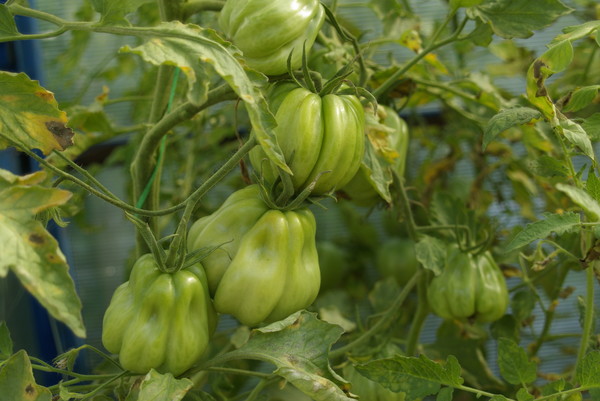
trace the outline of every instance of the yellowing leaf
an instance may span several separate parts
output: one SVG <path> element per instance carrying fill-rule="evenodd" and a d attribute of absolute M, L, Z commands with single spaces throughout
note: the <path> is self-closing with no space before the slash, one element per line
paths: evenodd
<path fill-rule="evenodd" d="M 416 53 L 422 52 L 422 41 L 419 34 L 416 30 L 411 29 L 403 32 L 400 38 L 400 44 L 401 44 Z"/>
<path fill-rule="evenodd" d="M 8 359 L 2 366 L 0 372 L 0 395 L 2 400 L 27 401 L 51 401 L 52 395 L 49 389 L 36 384 L 30 361 L 25 350 L 21 350 Z"/>
<path fill-rule="evenodd" d="M 69 268 L 56 240 L 52 236 L 35 217 L 37 213 L 66 203 L 71 196 L 70 192 L 54 188 L 47 188 L 37 185 L 44 177 L 44 173 L 35 173 L 21 178 L 0 169 L 0 277 L 5 277 L 11 269 L 23 285 L 49 312 L 54 317 L 69 326 L 77 336 L 84 337 L 85 331 L 81 315 L 81 303 L 77 295 L 73 281 L 68 272 Z"/>
<path fill-rule="evenodd" d="M 0 135 L 5 138 L 0 138 L 0 149 L 7 148 L 10 144 L 7 138 L 29 149 L 38 148 L 46 155 L 53 150 L 63 150 L 72 145 L 73 131 L 66 126 L 67 120 L 66 113 L 60 110 L 53 94 L 40 86 L 38 82 L 32 80 L 24 73 L 17 74 L 6 72 L 0 72 Z"/>

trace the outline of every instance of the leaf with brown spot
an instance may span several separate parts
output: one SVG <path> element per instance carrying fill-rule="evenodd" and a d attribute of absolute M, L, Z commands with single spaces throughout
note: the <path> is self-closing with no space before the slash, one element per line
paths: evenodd
<path fill-rule="evenodd" d="M 85 331 L 81 315 L 81 303 L 77 295 L 73 281 L 68 272 L 69 268 L 56 240 L 52 236 L 35 217 L 40 212 L 66 203 L 72 195 L 70 192 L 54 188 L 46 188 L 37 184 L 43 180 L 45 174 L 40 172 L 27 176 L 20 177 L 0 169 L 0 277 L 6 277 L 9 269 L 13 271 L 27 290 L 45 307 L 52 316 L 69 326 L 77 336 L 84 337 Z"/>
<path fill-rule="evenodd" d="M 255 359 L 262 360 L 274 364 L 277 368 L 273 373 L 282 377 L 311 398 L 317 401 L 352 401 L 335 382 L 342 383 L 343 379 L 332 370 L 329 364 L 328 353 L 330 348 L 339 338 L 344 331 L 340 326 L 327 323 L 317 318 L 315 314 L 304 311 L 300 311 L 283 320 L 258 329 L 253 330 L 247 343 L 238 349 L 229 353 L 230 357 L 236 355 L 240 358 Z"/>
<path fill-rule="evenodd" d="M 29 149 L 40 149 L 45 155 L 54 150 L 64 150 L 73 144 L 72 140 L 73 132 L 67 125 L 67 117 L 65 112 L 60 110 L 53 94 L 40 86 L 38 82 L 30 79 L 26 74 L 22 73 L 17 74 L 1 71 L 0 79 L 0 149 L 10 146 L 12 142 Z"/>
<path fill-rule="evenodd" d="M 15 354 L 5 362 L 0 370 L 0 395 L 2 400 L 37 401 L 51 401 L 52 395 L 49 389 L 36 384 L 33 374 L 31 364 L 26 352 L 22 350 Z"/>

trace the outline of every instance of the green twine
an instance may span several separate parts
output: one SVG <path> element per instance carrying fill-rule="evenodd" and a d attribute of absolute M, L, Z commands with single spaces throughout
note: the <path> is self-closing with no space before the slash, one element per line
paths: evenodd
<path fill-rule="evenodd" d="M 159 153 L 157 162 L 151 175 L 148 181 L 137 202 L 136 207 L 141 209 L 145 203 L 150 193 L 151 188 L 156 177 L 159 169 L 162 164 L 164 156 L 166 145 L 166 134 L 162 139 L 159 148 Z M 180 72 L 180 68 L 176 68 L 174 74 L 168 103 L 166 112 L 168 113 L 171 109 L 175 93 Z"/>

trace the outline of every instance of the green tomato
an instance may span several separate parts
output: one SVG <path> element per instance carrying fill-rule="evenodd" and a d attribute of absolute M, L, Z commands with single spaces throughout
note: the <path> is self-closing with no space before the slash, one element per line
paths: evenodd
<path fill-rule="evenodd" d="M 316 185 L 312 191 L 313 195 L 322 195 L 344 186 L 358 172 L 364 151 L 364 110 L 358 98 L 352 95 L 344 95 L 328 94 L 322 97 L 304 88 L 292 87 L 288 84 L 275 86 L 269 99 L 271 109 L 275 111 L 277 123 L 275 134 L 286 161 L 293 174 L 291 178 L 296 191 L 300 191 L 317 179 Z M 278 176 L 277 169 L 269 162 L 265 162 L 266 156 L 262 148 L 256 147 L 250 153 L 250 160 L 254 169 L 272 183 Z"/>
<path fill-rule="evenodd" d="M 227 0 L 219 16 L 219 25 L 226 35 L 243 53 L 244 58 L 249 66 L 267 75 L 279 75 L 287 72 L 287 62 L 289 55 L 293 50 L 291 63 L 293 69 L 300 68 L 302 61 L 303 45 L 308 51 L 313 44 L 325 18 L 325 11 L 318 0 Z"/>
<path fill-rule="evenodd" d="M 461 252 L 456 246 L 450 246 L 447 251 L 444 269 L 441 274 L 433 278 L 428 288 L 427 296 L 429 304 L 434 313 L 445 319 L 470 319 L 481 322 L 490 322 L 500 319 L 506 311 L 509 301 L 508 293 L 505 280 L 499 268 L 489 252 L 474 256 L 468 253 Z"/>
<path fill-rule="evenodd" d="M 108 351 L 118 354 L 121 365 L 126 369 L 136 373 L 145 374 L 151 369 L 177 376 L 185 371 L 198 361 L 208 347 L 210 337 L 215 328 L 217 320 L 208 292 L 207 280 L 202 266 L 198 264 L 174 273 L 161 273 L 153 256 L 148 254 L 139 258 L 133 266 L 129 280 L 117 288 L 104 315 L 102 334 L 102 343 Z"/>
<path fill-rule="evenodd" d="M 325 290 L 337 287 L 342 283 L 344 278 L 350 269 L 349 255 L 346 251 L 334 243 L 327 241 L 321 241 L 316 244 L 321 275 L 321 289 Z"/>
<path fill-rule="evenodd" d="M 382 200 L 391 203 L 391 196 L 389 192 L 389 187 L 393 181 L 393 172 L 400 177 L 404 176 L 409 140 L 408 126 L 405 121 L 392 109 L 386 106 L 378 105 L 377 115 L 373 117 L 372 112 L 367 111 L 366 128 L 367 136 L 374 153 L 366 152 L 359 169 L 355 175 L 341 190 L 356 204 L 360 206 L 371 207 Z"/>
<path fill-rule="evenodd" d="M 419 263 L 417 259 L 413 242 L 405 238 L 392 237 L 388 239 L 377 249 L 375 257 L 376 267 L 381 276 L 385 278 L 390 277 L 394 277 L 400 286 L 405 286 L 412 277 L 417 271 L 419 267 Z"/>
<path fill-rule="evenodd" d="M 254 326 L 262 322 L 268 323 L 280 320 L 301 309 L 308 307 L 318 295 L 320 280 L 319 262 L 315 243 L 316 223 L 313 214 L 306 208 L 289 211 L 271 210 L 260 198 L 258 185 L 252 185 L 234 193 L 214 214 L 202 218 L 192 225 L 188 234 L 188 251 L 223 245 L 203 261 L 207 274 L 210 288 L 213 289 L 215 307 L 218 312 L 231 314 L 245 325 Z"/>

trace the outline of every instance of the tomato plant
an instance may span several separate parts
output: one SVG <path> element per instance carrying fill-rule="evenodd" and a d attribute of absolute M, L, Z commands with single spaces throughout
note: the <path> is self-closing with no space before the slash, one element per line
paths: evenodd
<path fill-rule="evenodd" d="M 78 0 L 51 9 L 49 2 L 0 1 L 0 298 L 0 400 L 184 401 L 284 400 L 440 400 L 547 401 L 597 399 L 600 393 L 597 288 L 600 271 L 600 181 L 596 150 L 600 135 L 600 8 L 593 0 L 372 0 L 364 3 L 347 0 Z M 64 52 L 41 63 L 49 78 L 40 82 L 31 65 L 13 62 L 27 54 L 19 45 L 65 44 Z M 87 284 L 77 278 L 87 263 L 70 255 L 108 254 L 117 247 L 124 256 L 116 265 L 97 269 Z M 134 233 L 124 239 L 87 221 L 94 211 L 90 200 L 102 202 L 101 220 L 115 219 Z M 16 311 L 15 287 L 35 298 L 36 314 Z M 57 350 L 35 349 L 27 341 L 51 336 Z M 52 333 L 44 332 L 40 309 L 49 316 Z M 98 65 L 90 55 L 100 49 L 108 54 Z M 119 278 L 118 285 L 103 285 L 108 275 Z M 72 253 L 65 239 L 78 239 Z M 124 181 L 123 191 L 113 189 L 116 180 Z"/>

